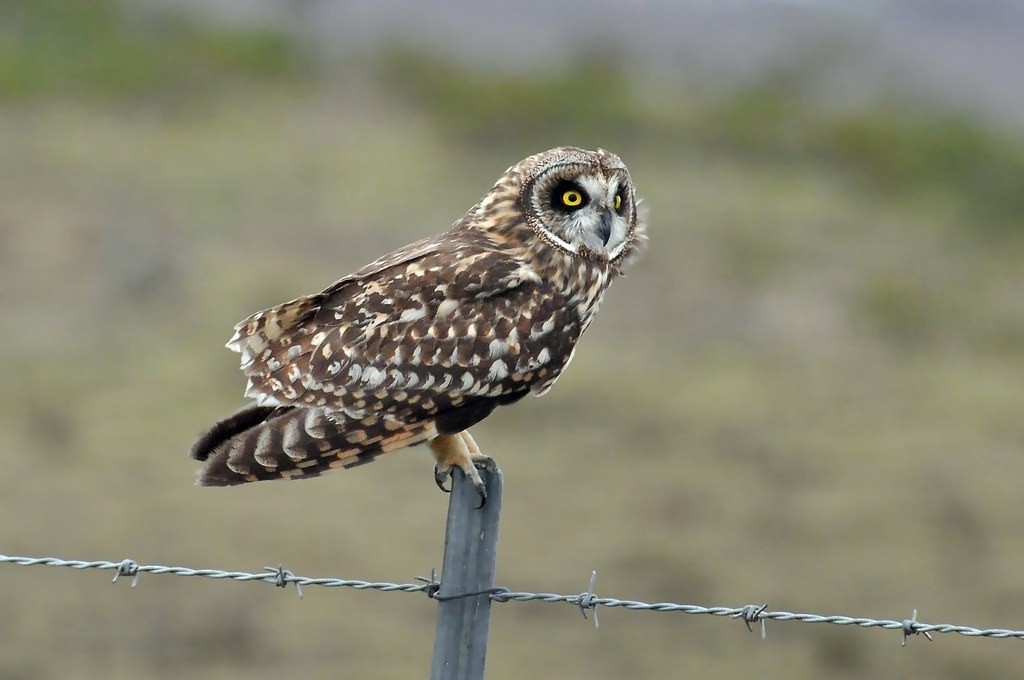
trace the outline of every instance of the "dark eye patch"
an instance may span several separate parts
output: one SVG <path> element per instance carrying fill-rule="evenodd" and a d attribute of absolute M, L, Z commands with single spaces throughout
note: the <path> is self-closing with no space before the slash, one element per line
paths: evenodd
<path fill-rule="evenodd" d="M 614 201 L 614 209 L 619 215 L 623 215 L 627 206 L 628 196 L 628 188 L 623 184 L 618 187 L 616 193 Z"/>
<path fill-rule="evenodd" d="M 586 206 L 591 199 L 582 186 L 575 182 L 568 180 L 561 180 L 555 186 L 550 196 L 550 203 L 553 209 L 557 211 L 566 213 L 578 210 Z"/>

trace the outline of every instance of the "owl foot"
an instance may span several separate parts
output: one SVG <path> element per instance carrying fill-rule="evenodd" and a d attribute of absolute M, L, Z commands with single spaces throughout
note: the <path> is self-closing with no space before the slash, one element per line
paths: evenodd
<path fill-rule="evenodd" d="M 481 453 L 477 445 L 467 431 L 451 435 L 440 435 L 428 443 L 437 461 L 434 470 L 435 483 L 443 492 L 450 493 L 451 489 L 445 485 L 451 479 L 453 469 L 457 467 L 462 470 L 466 477 L 473 485 L 480 498 L 478 509 L 485 505 L 487 497 L 485 486 L 477 468 L 492 471 L 498 469 L 492 458 Z"/>

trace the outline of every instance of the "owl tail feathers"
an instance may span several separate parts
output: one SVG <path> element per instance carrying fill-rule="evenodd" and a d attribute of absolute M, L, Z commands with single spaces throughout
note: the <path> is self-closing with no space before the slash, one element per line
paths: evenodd
<path fill-rule="evenodd" d="M 204 462 L 196 483 L 201 486 L 228 486 L 263 480 L 309 478 L 335 468 L 350 468 L 369 462 L 381 454 L 414 445 L 432 438 L 438 433 L 432 423 L 421 422 L 408 425 L 376 418 L 367 426 L 365 420 L 351 420 L 340 414 L 320 408 L 272 407 L 251 405 L 217 423 L 195 443 L 190 452 L 191 458 Z"/>

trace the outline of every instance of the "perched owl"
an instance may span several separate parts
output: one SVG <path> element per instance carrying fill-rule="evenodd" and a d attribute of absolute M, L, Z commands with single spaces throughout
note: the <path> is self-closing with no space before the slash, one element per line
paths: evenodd
<path fill-rule="evenodd" d="M 647 237 L 630 177 L 624 163 L 612 153 L 563 146 L 530 157 L 508 169 L 489 192 L 445 233 L 413 243 L 373 262 L 318 293 L 262 311 L 239 323 L 227 347 L 241 353 L 241 367 L 248 379 L 245 394 L 255 402 L 214 425 L 191 449 L 192 458 L 205 462 L 198 479 L 199 485 L 230 485 L 269 479 L 312 477 L 334 468 L 350 468 L 372 460 L 378 455 L 426 442 L 435 456 L 435 482 L 444 490 L 454 466 L 461 468 L 485 500 L 478 466 L 494 466 L 480 451 L 467 430 L 500 406 L 547 392 L 570 361 L 578 340 L 593 320 L 606 289 Z"/>

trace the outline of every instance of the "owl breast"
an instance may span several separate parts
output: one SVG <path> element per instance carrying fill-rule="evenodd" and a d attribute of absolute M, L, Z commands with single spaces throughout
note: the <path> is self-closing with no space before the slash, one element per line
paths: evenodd
<path fill-rule="evenodd" d="M 547 371 L 537 375 L 531 387 L 531 392 L 538 396 L 545 394 L 568 365 L 574 355 L 576 344 L 596 316 L 605 292 L 609 286 L 613 277 L 610 267 L 597 262 L 575 260 L 558 252 L 555 258 L 549 257 L 541 276 L 557 288 L 563 312 L 560 318 L 567 323 L 549 335 L 551 351 L 558 352 L 556 359 Z"/>

